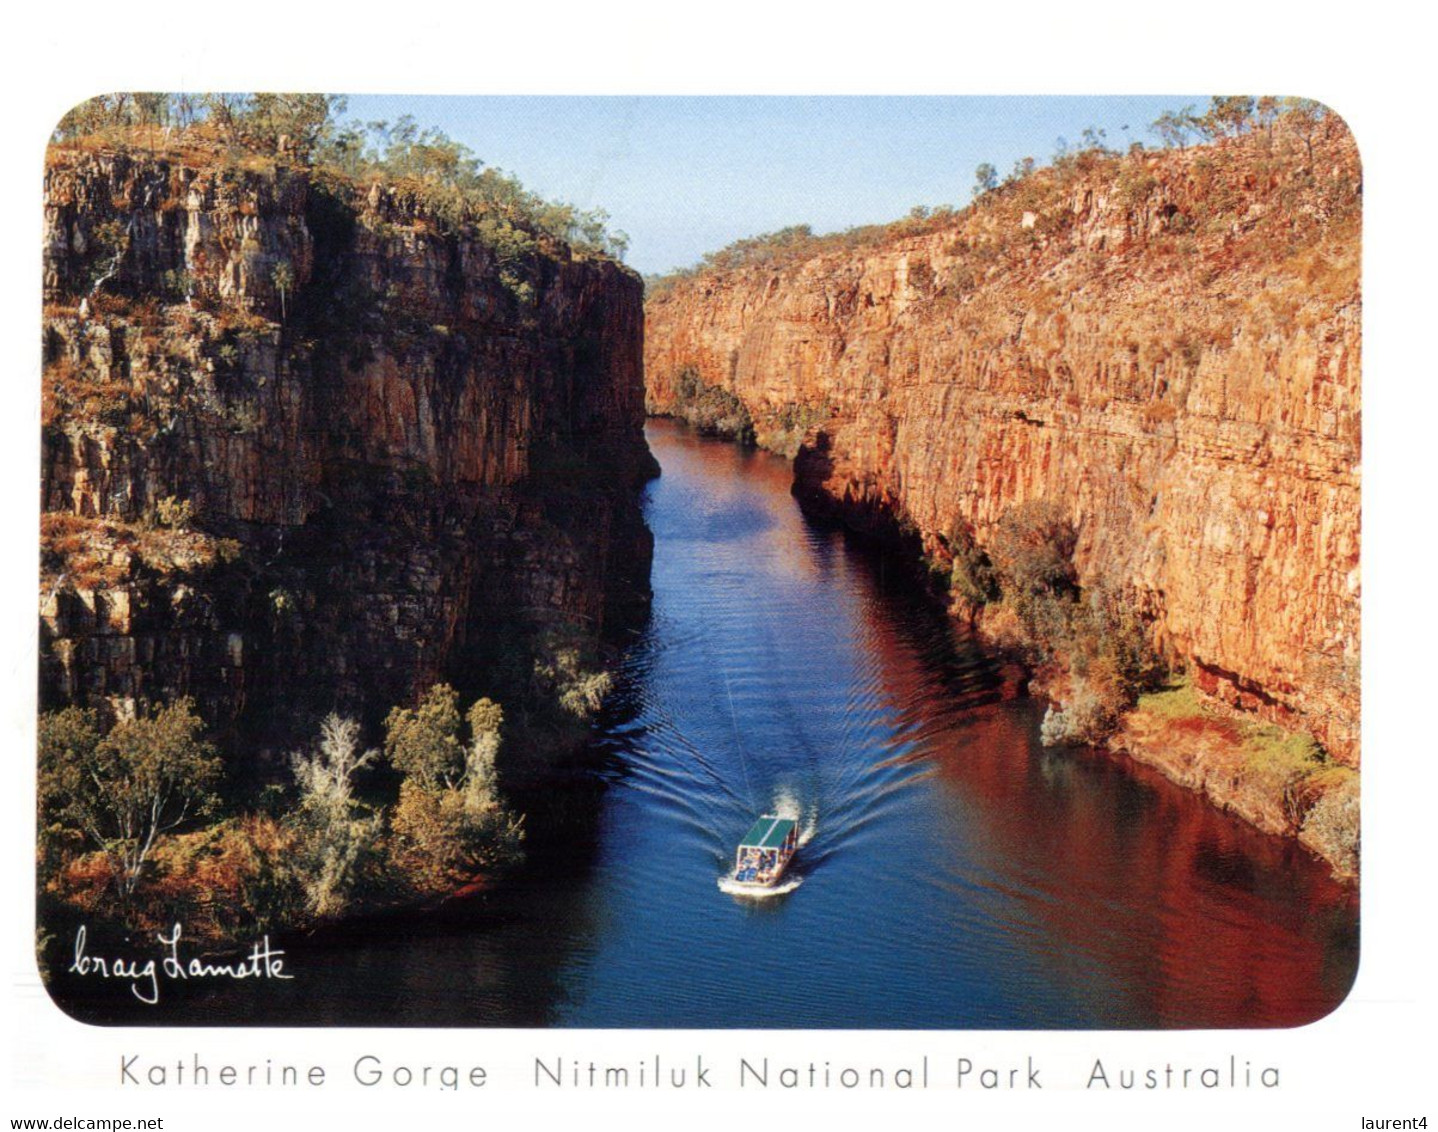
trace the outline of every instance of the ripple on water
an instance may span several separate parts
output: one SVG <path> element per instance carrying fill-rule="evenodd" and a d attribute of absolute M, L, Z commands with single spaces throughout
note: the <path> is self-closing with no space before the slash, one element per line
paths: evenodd
<path fill-rule="evenodd" d="M 1190 971 L 1204 928 L 1191 914 L 1190 884 L 1201 883 L 1201 866 L 1166 837 L 1176 808 L 1190 824 L 1222 820 L 1169 790 L 1157 811 L 1132 813 L 1131 786 L 1083 761 L 1039 749 L 1033 705 L 1006 703 L 999 666 L 959 636 L 895 570 L 835 532 L 807 524 L 788 495 L 787 466 L 661 426 L 650 433 L 665 475 L 650 488 L 649 508 L 656 535 L 654 632 L 664 640 L 635 647 L 623 672 L 644 726 L 628 731 L 630 767 L 609 836 L 662 853 L 667 865 L 623 893 L 663 913 L 664 961 L 645 970 L 643 994 L 624 994 L 625 954 L 644 952 L 644 941 L 597 937 L 586 1003 L 571 1019 L 611 1024 L 614 1016 L 645 1024 L 763 1024 L 781 999 L 790 1025 L 1198 1025 L 1226 1015 Z M 735 842 L 761 811 L 801 817 L 802 845 L 781 885 L 757 895 L 729 880 Z M 1214 925 L 1236 938 L 1276 919 L 1260 907 L 1242 922 L 1220 914 Z M 1277 952 L 1262 944 L 1246 960 L 1219 946 L 1224 963 L 1269 962 Z M 1278 994 L 1258 1011 L 1266 1018 L 1292 1017 L 1295 1008 Z M 1322 949 L 1296 925 L 1277 948 Z M 731 1013 L 720 1020 L 694 1003 L 705 989 Z M 683 994 L 667 1003 L 656 970 L 683 981 Z M 623 914 L 618 887 L 597 897 Z M 1312 898 L 1322 880 L 1309 874 L 1299 887 Z M 613 922 L 653 925 L 650 916 Z"/>

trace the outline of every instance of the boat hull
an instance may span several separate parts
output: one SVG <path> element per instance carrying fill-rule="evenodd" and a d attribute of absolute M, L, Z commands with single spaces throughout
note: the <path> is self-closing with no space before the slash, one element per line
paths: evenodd
<path fill-rule="evenodd" d="M 779 884 L 787 869 L 787 862 L 763 880 L 741 880 L 737 874 L 732 874 L 728 879 L 730 887 L 761 892 L 770 891 Z"/>

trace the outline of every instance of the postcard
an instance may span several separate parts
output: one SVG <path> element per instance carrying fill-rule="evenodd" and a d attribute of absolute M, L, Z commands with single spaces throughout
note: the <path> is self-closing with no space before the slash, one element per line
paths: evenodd
<path fill-rule="evenodd" d="M 74 1072 L 142 1115 L 217 1098 L 520 1096 L 548 1104 L 678 1105 L 706 1095 L 995 1103 L 1038 1119 L 1054 1094 L 1268 1109 L 1306 1086 L 1292 1049 L 1350 1007 L 1365 932 L 1362 835 L 1364 167 L 1343 110 L 1298 92 L 1042 95 L 486 95 L 110 90 L 72 105 L 44 148 L 40 290 L 34 870 L 36 1009 L 98 1051 Z"/>

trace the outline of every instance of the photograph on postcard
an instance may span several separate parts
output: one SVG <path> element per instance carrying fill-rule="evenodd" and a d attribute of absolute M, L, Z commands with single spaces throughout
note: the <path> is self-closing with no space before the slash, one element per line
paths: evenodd
<path fill-rule="evenodd" d="M 49 996 L 75 1019 L 125 1025 L 1076 1030 L 1297 1027 L 1329 1014 L 1354 983 L 1359 939 L 1360 162 L 1338 114 L 1300 95 L 1123 97 L 514 97 L 132 92 L 81 102 L 56 125 L 44 160 L 36 952 Z"/>

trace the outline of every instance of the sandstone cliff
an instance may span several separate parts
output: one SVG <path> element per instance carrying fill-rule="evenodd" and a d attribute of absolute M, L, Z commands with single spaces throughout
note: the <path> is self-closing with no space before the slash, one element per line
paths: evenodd
<path fill-rule="evenodd" d="M 124 711 L 189 694 L 216 725 L 246 719 L 251 730 L 338 707 L 377 713 L 441 677 L 475 688 L 500 636 L 518 649 L 544 630 L 593 643 L 615 601 L 645 588 L 647 545 L 634 487 L 650 461 L 642 439 L 641 283 L 630 270 L 552 240 L 504 261 L 490 241 L 432 215 L 423 200 L 389 187 L 360 189 L 284 163 L 201 161 L 58 150 L 46 168 L 41 707 L 78 702 Z"/>
<path fill-rule="evenodd" d="M 1127 592 L 1147 618 L 1155 642 L 1211 696 L 1313 734 L 1342 763 L 1358 762 L 1359 552 L 1359 175 L 1356 149 L 1341 122 L 1331 115 L 1314 122 L 1285 121 L 1188 151 L 1080 156 L 992 192 L 961 213 L 893 225 L 884 233 L 832 238 L 681 279 L 647 304 L 646 379 L 650 412 L 674 412 L 681 382 L 729 393 L 744 404 L 759 444 L 796 451 L 796 491 L 854 522 L 916 529 L 928 553 L 942 560 L 957 537 L 986 546 L 1005 511 L 1039 498 L 1057 503 L 1079 531 L 1075 559 L 1081 584 L 1105 583 Z"/>

